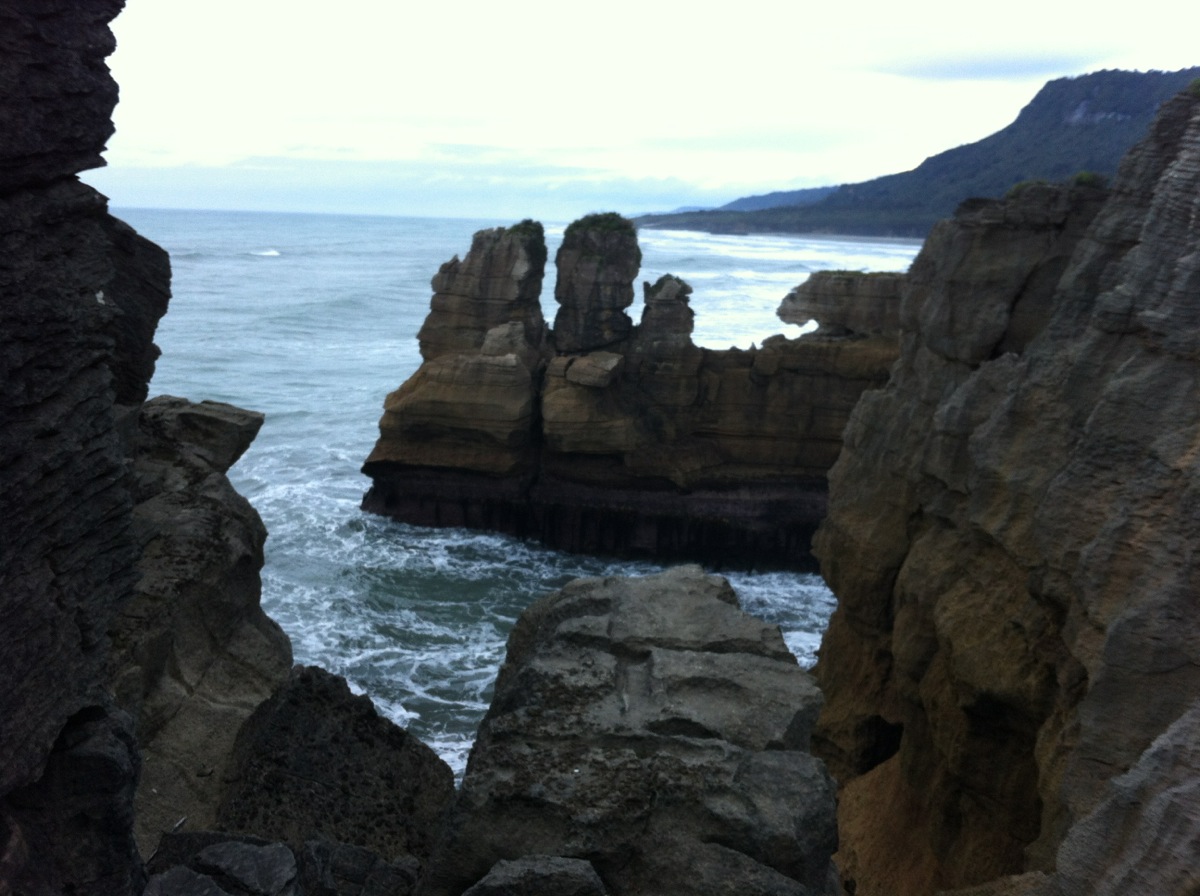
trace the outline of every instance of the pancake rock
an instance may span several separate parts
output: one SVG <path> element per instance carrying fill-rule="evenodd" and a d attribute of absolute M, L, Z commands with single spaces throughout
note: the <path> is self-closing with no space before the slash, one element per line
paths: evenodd
<path fill-rule="evenodd" d="M 77 180 L 76 172 L 100 164 L 117 90 L 103 61 L 115 45 L 107 24 L 121 8 L 117 0 L 84 2 L 0 3 L 0 243 L 0 606 L 0 889 L 31 894 L 77 892 L 124 894 L 141 890 L 142 874 L 132 834 L 132 798 L 139 766 L 130 720 L 113 705 L 104 688 L 107 626 L 133 588 L 137 547 L 131 531 L 131 499 L 114 401 L 139 402 L 155 353 L 148 336 L 166 305 L 166 255 L 108 216 L 104 198 Z"/>
<path fill-rule="evenodd" d="M 1200 689 L 1200 644 L 1195 609 L 1200 580 L 1193 547 L 1200 542 L 1196 441 L 1200 425 L 1200 273 L 1200 96 L 1194 90 L 1166 103 L 1150 133 L 1126 158 L 1110 193 L 1034 185 L 1001 202 L 975 201 L 935 229 L 909 275 L 902 306 L 902 352 L 887 388 L 864 394 L 846 430 L 844 450 L 832 471 L 830 509 L 815 546 L 839 603 L 821 648 L 817 674 L 827 700 L 813 744 L 842 783 L 839 864 L 859 893 L 915 894 L 978 884 L 980 893 L 1190 892 L 1195 886 L 1197 818 L 1185 804 L 1195 758 L 1185 742 Z"/>
<path fill-rule="evenodd" d="M 853 333 L 864 335 L 896 333 L 900 327 L 900 296 L 906 275 L 892 272 L 818 271 L 784 297 L 777 313 L 782 321 L 802 325 L 814 319 L 825 333 Z"/>
<path fill-rule="evenodd" d="M 685 566 L 650 578 L 581 579 L 528 607 L 510 635 L 507 656 L 448 825 L 419 892 L 427 895 L 492 892 L 499 860 L 527 857 L 524 873 L 533 879 L 556 871 L 550 856 L 576 860 L 557 867 L 576 893 L 706 893 L 803 894 L 828 892 L 834 836 L 833 782 L 807 749 L 821 696 L 784 645 L 778 630 L 742 613 L 726 580 Z M 580 862 L 590 863 L 605 889 L 592 885 Z"/>
<path fill-rule="evenodd" d="M 466 260 L 452 262 L 434 279 L 435 294 L 423 333 L 441 333 L 436 346 L 422 335 L 423 365 L 386 401 L 378 441 L 363 467 L 373 481 L 363 508 L 417 524 L 486 528 L 539 538 L 550 545 L 577 551 L 720 558 L 732 562 L 808 563 L 811 535 L 824 512 L 825 475 L 840 450 L 842 429 L 860 394 L 883 383 L 898 350 L 895 329 L 888 333 L 827 333 L 791 340 L 775 336 L 750 351 L 701 349 L 692 342 L 691 286 L 672 276 L 644 286 L 644 308 L 637 327 L 627 317 L 640 254 L 632 224 L 614 214 L 584 217 L 569 227 L 557 256 L 559 313 L 547 340 L 523 286 L 542 280 L 529 266 L 547 257 L 539 228 L 531 222 L 477 234 Z M 460 307 L 488 310 L 456 316 L 462 331 L 451 336 L 443 297 L 448 270 L 474 272 L 459 282 L 478 285 Z M 506 312 L 492 296 L 512 296 Z"/>

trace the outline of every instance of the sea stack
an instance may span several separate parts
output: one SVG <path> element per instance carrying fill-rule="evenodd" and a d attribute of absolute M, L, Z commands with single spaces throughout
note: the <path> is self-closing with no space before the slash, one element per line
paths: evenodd
<path fill-rule="evenodd" d="M 811 565 L 810 538 L 824 512 L 826 473 L 840 450 L 842 427 L 863 390 L 883 385 L 899 347 L 895 326 L 866 333 L 838 331 L 791 339 L 771 337 L 759 349 L 714 351 L 692 343 L 691 286 L 672 275 L 643 285 L 644 309 L 638 326 L 627 316 L 641 255 L 632 223 L 612 213 L 586 216 L 568 227 L 556 257 L 558 314 L 545 339 L 524 285 L 540 282 L 546 252 L 538 224 L 478 233 L 466 260 L 442 266 L 421 338 L 424 363 L 386 402 L 378 440 L 363 469 L 374 481 L 363 508 L 417 524 L 486 528 L 538 539 L 567 550 L 662 557 L 700 558 L 738 564 Z M 519 230 L 525 250 L 497 249 Z"/>

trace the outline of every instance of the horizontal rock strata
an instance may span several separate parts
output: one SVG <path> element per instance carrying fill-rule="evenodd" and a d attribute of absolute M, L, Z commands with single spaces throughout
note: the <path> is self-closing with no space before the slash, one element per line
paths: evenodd
<path fill-rule="evenodd" d="M 793 340 L 774 336 L 753 350 L 711 351 L 693 345 L 689 285 L 670 275 L 644 287 L 645 303 L 639 326 L 626 317 L 640 255 L 630 222 L 610 214 L 581 219 L 569 228 L 557 258 L 559 314 L 549 336 L 529 303 L 533 264 L 546 256 L 539 226 L 530 223 L 478 233 L 466 260 L 449 262 L 434 280 L 435 293 L 422 337 L 423 365 L 386 402 L 378 440 L 363 469 L 374 481 L 363 508 L 421 525 L 485 527 L 541 540 L 574 551 L 715 558 L 734 563 L 806 564 L 812 532 L 825 511 L 825 475 L 840 450 L 842 429 L 861 392 L 884 383 L 897 351 L 896 332 L 837 332 Z M 476 295 L 457 298 L 453 318 L 445 311 L 448 271 Z M 495 296 L 513 296 L 505 311 Z"/>
<path fill-rule="evenodd" d="M 691 566 L 652 577 L 580 580 L 528 607 L 513 629 L 493 701 L 479 733 L 459 796 L 421 894 L 491 893 L 498 860 L 524 856 L 561 857 L 590 863 L 610 894 L 650 892 L 796 894 L 825 892 L 834 842 L 833 782 L 806 749 L 821 697 L 784 645 L 777 629 L 741 613 L 730 585 Z M 550 872 L 553 863 L 532 860 L 531 879 Z M 595 893 L 585 874 L 577 892 Z"/>
<path fill-rule="evenodd" d="M 1173 724 L 1191 710 L 1200 691 L 1195 605 L 1200 583 L 1192 551 L 1200 538 L 1196 467 L 1200 211 L 1200 99 L 1193 90 L 1165 105 L 1152 131 L 1127 157 L 1110 194 L 1033 185 L 1003 202 L 973 202 L 934 230 L 910 273 L 902 308 L 902 354 L 887 388 L 864 395 L 846 430 L 844 451 L 831 472 L 830 513 L 816 540 L 822 571 L 840 601 L 821 648 L 818 676 L 827 698 L 815 743 L 842 783 L 839 862 L 859 894 L 919 894 L 1025 873 L 977 893 L 1189 892 L 1195 888 L 1195 813 L 1174 811 L 1193 760 Z"/>

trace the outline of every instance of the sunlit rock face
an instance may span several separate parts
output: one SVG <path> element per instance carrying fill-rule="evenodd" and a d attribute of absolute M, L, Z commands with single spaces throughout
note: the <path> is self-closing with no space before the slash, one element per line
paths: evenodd
<path fill-rule="evenodd" d="M 374 481 L 363 508 L 420 524 L 488 528 L 536 538 L 568 550 L 714 559 L 740 563 L 810 564 L 809 542 L 824 509 L 825 475 L 840 450 L 842 430 L 862 390 L 882 385 L 898 349 L 896 327 L 884 332 L 825 331 L 801 339 L 768 338 L 759 349 L 712 351 L 692 343 L 691 286 L 670 274 L 643 286 L 645 304 L 638 326 L 627 317 L 640 257 L 633 225 L 614 213 L 585 217 L 568 228 L 557 257 L 559 313 L 546 339 L 526 288 L 542 281 L 540 227 L 530 222 L 477 234 L 466 260 L 449 262 L 435 278 L 430 314 L 421 332 L 424 364 L 386 400 L 378 440 L 363 469 Z"/>
<path fill-rule="evenodd" d="M 840 600 L 821 649 L 818 677 L 827 699 L 815 742 L 842 785 L 839 862 L 859 894 L 932 892 L 1028 871 L 994 892 L 1121 892 L 1134 879 L 1191 881 L 1175 893 L 1196 887 L 1194 857 L 1173 845 L 1197 836 L 1196 818 L 1135 808 L 1163 801 L 1181 771 L 1195 763 L 1167 741 L 1151 745 L 1193 706 L 1200 691 L 1200 644 L 1194 611 L 1200 580 L 1192 554 L 1200 532 L 1196 453 L 1200 400 L 1200 97 L 1187 93 L 1166 104 L 1149 135 L 1127 157 L 1110 193 L 1034 185 L 1001 202 L 971 202 L 934 230 L 909 274 L 902 301 L 902 352 L 886 388 L 865 394 L 846 427 L 842 454 L 830 473 L 830 512 L 815 541 L 823 574 Z M 1091 813 L 1101 813 L 1110 833 L 1099 837 Z"/>

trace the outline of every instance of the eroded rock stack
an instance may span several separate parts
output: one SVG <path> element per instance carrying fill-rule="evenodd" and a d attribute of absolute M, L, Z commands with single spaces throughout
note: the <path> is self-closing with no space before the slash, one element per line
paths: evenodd
<path fill-rule="evenodd" d="M 1033 186 L 1005 201 L 972 203 L 934 230 L 911 272 L 903 307 L 903 351 L 887 389 L 865 394 L 847 427 L 843 452 L 831 475 L 831 511 L 816 541 L 823 573 L 840 600 L 821 650 L 818 675 L 828 700 L 818 730 L 818 750 L 842 783 L 840 863 L 860 894 L 918 894 L 1028 872 L 985 890 L 1005 893 L 1194 892 L 1200 883 L 1196 854 L 1200 831 L 1194 808 L 1182 808 L 1194 786 L 1195 707 L 1200 690 L 1196 597 L 1200 592 L 1197 429 L 1200 317 L 1200 98 L 1193 90 L 1165 105 L 1149 136 L 1127 157 L 1108 197 L 1088 190 Z"/>
<path fill-rule="evenodd" d="M 504 860 L 523 856 L 524 892 L 562 892 L 533 886 L 548 876 L 561 875 L 581 893 L 814 894 L 828 891 L 834 836 L 833 782 L 807 750 L 821 696 L 784 646 L 778 630 L 741 612 L 727 581 L 685 566 L 653 577 L 580 580 L 528 607 L 513 630 L 491 707 L 482 725 L 457 802 L 421 893 L 426 895 L 515 891 L 471 887 L 483 878 L 517 874 Z M 588 883 L 589 871 L 603 882 L 603 891 Z"/>
<path fill-rule="evenodd" d="M 824 511 L 825 475 L 840 450 L 842 429 L 862 390 L 883 384 L 897 352 L 896 329 L 886 330 L 885 298 L 844 290 L 861 304 L 874 301 L 878 326 L 866 333 L 825 333 L 795 340 L 773 337 L 754 350 L 711 351 L 693 345 L 689 285 L 670 275 L 644 287 L 645 305 L 638 327 L 626 315 L 640 258 L 633 226 L 615 214 L 601 214 L 572 223 L 557 256 L 559 312 L 547 341 L 530 316 L 528 292 L 494 285 L 541 282 L 528 266 L 546 251 L 531 241 L 534 224 L 478 233 L 466 261 L 445 266 L 434 281 L 435 293 L 422 338 L 423 366 L 386 401 L 379 438 L 363 469 L 374 481 L 363 508 L 419 524 L 488 528 L 533 537 L 569 550 L 664 556 L 719 557 L 729 562 L 804 564 L 809 561 L 809 541 Z M 467 314 L 446 314 L 447 271 L 460 272 L 458 293 L 474 287 L 480 294 L 456 299 L 456 308 L 491 308 L 486 325 Z M 505 311 L 491 296 L 517 294 Z M 522 251 L 498 248 L 519 240 Z"/>

